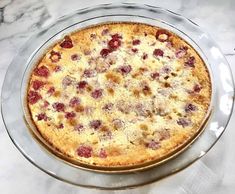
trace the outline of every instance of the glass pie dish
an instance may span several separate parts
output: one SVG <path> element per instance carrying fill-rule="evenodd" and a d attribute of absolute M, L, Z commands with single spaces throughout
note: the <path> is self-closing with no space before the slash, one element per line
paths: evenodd
<path fill-rule="evenodd" d="M 24 46 L 12 62 L 7 72 L 2 89 L 2 115 L 8 133 L 13 142 L 16 146 L 27 159 L 40 169 L 54 177 L 69 183 L 82 186 L 106 189 L 121 189 L 138 186 L 153 182 L 177 172 L 185 168 L 207 153 L 210 149 L 217 141 L 225 129 L 231 116 L 233 106 L 234 90 L 233 80 L 229 66 L 226 60 L 218 47 L 210 37 L 204 32 L 193 22 L 181 16 L 163 8 L 134 4 L 106 4 L 80 10 L 70 15 L 63 17 L 53 24 L 32 37 Z M 71 32 L 88 26 L 105 22 L 135 22 L 148 24 L 166 29 L 175 33 L 192 45 L 202 58 L 206 64 L 211 77 L 212 87 L 212 96 L 209 119 L 200 134 L 183 149 L 160 163 L 138 168 L 138 171 L 129 170 L 121 171 L 105 171 L 93 169 L 89 171 L 84 167 L 77 166 L 50 152 L 37 135 L 31 128 L 30 124 L 27 120 L 27 112 L 25 109 L 25 93 L 27 86 L 28 77 L 36 62 L 49 46 Z"/>

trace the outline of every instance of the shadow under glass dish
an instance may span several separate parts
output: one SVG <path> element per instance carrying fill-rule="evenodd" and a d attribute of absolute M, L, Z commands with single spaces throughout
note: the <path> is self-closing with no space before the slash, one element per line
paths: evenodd
<path fill-rule="evenodd" d="M 233 100 L 234 90 L 232 76 L 227 62 L 217 46 L 206 33 L 202 32 L 198 26 L 181 16 L 164 9 L 145 5 L 129 4 L 112 4 L 108 5 L 101 5 L 96 7 L 84 9 L 61 19 L 29 40 L 13 61 L 8 70 L 5 78 L 2 93 L 2 114 L 6 128 L 13 142 L 26 158 L 42 170 L 47 173 L 59 179 L 76 185 L 106 189 L 118 189 L 138 186 L 149 183 L 170 175 L 186 167 L 204 155 L 215 143 L 219 138 L 224 130 L 230 118 L 233 105 Z M 49 46 L 56 42 L 65 35 L 73 31 L 92 25 L 105 22 L 116 22 L 118 21 L 135 22 L 148 24 L 165 28 L 177 34 L 189 43 L 200 55 L 208 66 L 212 80 L 213 89 L 211 106 L 212 110 L 208 123 L 200 137 L 181 154 L 168 162 L 140 172 L 124 174 L 108 174 L 96 173 L 96 176 L 91 176 L 95 173 L 90 171 L 85 171 L 56 158 L 47 152 L 35 141 L 24 120 L 25 111 L 23 107 L 28 78 L 36 62 Z M 36 135 L 37 139 L 41 140 L 37 134 Z M 215 82 L 213 76 L 217 78 Z M 223 74 L 220 72 L 223 68 Z M 33 46 L 30 42 L 34 42 Z"/>

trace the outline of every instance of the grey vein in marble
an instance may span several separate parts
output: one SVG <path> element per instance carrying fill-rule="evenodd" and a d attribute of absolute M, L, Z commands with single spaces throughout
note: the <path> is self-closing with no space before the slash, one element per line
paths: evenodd
<path fill-rule="evenodd" d="M 0 8 L 4 8 L 5 7 L 13 1 L 11 0 L 1 0 L 0 3 Z"/>
<path fill-rule="evenodd" d="M 9 38 L 9 37 L 19 33 L 26 33 L 34 31 L 40 28 L 43 24 L 50 16 L 45 5 L 42 1 L 38 0 L 24 1 L 26 0 L 15 0 L 4 4 L 1 9 L 0 38 L 0 40 L 5 38 Z"/>

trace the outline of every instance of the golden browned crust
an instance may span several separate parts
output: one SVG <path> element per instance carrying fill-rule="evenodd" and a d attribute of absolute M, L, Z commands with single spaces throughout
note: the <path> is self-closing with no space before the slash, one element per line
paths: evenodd
<path fill-rule="evenodd" d="M 192 47 L 176 35 L 168 31 L 148 25 L 135 23 L 111 23 L 94 26 L 75 32 L 56 44 L 45 54 L 37 65 L 30 78 L 28 92 L 28 105 L 33 121 L 43 138 L 63 154 L 68 156 L 76 161 L 91 165 L 112 167 L 136 165 L 160 159 L 172 153 L 178 148 L 186 143 L 200 130 L 208 111 L 211 97 L 211 86 L 209 74 L 203 61 Z M 83 88 L 80 82 L 85 80 L 87 84 Z M 116 40 L 117 48 L 113 43 L 109 40 Z"/>

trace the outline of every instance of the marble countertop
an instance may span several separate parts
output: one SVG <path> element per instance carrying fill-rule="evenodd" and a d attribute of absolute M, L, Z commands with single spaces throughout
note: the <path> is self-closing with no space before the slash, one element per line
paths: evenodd
<path fill-rule="evenodd" d="M 183 171 L 175 175 L 153 184 L 131 190 L 121 191 L 114 191 L 113 193 L 177 193 L 181 194 L 214 193 L 218 194 L 222 193 L 231 194 L 235 192 L 235 158 L 234 149 L 235 143 L 234 139 L 235 135 L 235 114 L 233 114 L 226 131 L 219 141 L 207 155 Z M 37 31 L 56 20 L 57 18 L 70 13 L 78 9 L 97 4 L 123 1 L 95 0 L 80 1 L 76 0 L 0 0 L 0 85 L 2 86 L 5 73 L 10 63 L 20 48 L 28 39 L 33 34 L 37 33 Z M 103 191 L 86 189 L 67 184 L 53 178 L 41 171 L 35 167 L 23 157 L 13 144 L 7 134 L 3 124 L 2 119 L 0 119 L 0 152 L 1 156 L 0 163 L 0 183 L 1 193 L 8 194 L 22 193 L 25 194 L 40 194 L 49 193 L 53 194 L 72 193 L 112 193 Z M 152 5 L 164 7 L 185 16 L 189 18 L 199 25 L 213 37 L 221 48 L 231 66 L 234 76 L 235 74 L 235 0 L 209 0 L 205 1 L 201 0 L 149 0 L 147 3 Z M 146 3 L 146 1 L 136 0 L 135 3 Z"/>

